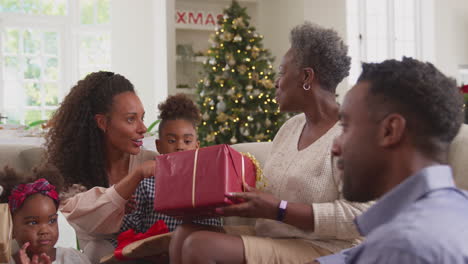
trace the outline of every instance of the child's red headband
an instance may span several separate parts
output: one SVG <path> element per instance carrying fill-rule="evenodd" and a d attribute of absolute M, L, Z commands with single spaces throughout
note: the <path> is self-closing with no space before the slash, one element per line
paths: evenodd
<path fill-rule="evenodd" d="M 12 190 L 11 194 L 8 198 L 8 202 L 10 209 L 11 213 L 12 213 L 21 207 L 25 200 L 25 199 L 34 194 L 39 193 L 47 196 L 53 199 L 57 206 L 59 202 L 58 194 L 55 189 L 55 187 L 46 180 L 42 178 L 32 183 L 25 184 L 21 184 L 17 186 Z"/>

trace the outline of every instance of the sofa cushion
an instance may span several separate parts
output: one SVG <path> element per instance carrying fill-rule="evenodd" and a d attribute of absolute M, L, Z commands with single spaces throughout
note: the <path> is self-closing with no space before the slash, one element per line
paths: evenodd
<path fill-rule="evenodd" d="M 262 168 L 266 164 L 264 164 L 268 157 L 269 156 L 272 144 L 271 142 L 254 142 L 250 143 L 245 143 L 235 144 L 231 146 L 231 147 L 240 152 L 247 152 L 254 156 L 259 162 Z"/>
<path fill-rule="evenodd" d="M 462 189 L 468 190 L 468 164 L 467 160 L 468 156 L 468 124 L 463 124 L 458 134 L 452 143 L 448 156 L 449 165 L 451 165 L 453 170 L 455 181 L 458 187 Z"/>

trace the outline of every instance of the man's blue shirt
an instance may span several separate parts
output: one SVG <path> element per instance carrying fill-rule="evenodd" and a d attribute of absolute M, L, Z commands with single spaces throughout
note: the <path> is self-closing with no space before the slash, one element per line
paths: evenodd
<path fill-rule="evenodd" d="M 356 219 L 356 223 L 361 234 L 367 238 L 361 245 L 343 251 L 337 254 L 316 259 L 321 263 L 364 263 L 368 264 L 377 263 L 409 263 L 413 264 L 426 263 L 468 263 L 468 194 L 456 188 L 453 179 L 451 167 L 439 165 L 425 168 L 407 179 L 381 198 L 375 205 Z"/>

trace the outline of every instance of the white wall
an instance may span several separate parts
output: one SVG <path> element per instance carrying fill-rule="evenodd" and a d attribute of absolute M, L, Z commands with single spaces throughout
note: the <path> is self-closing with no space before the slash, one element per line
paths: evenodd
<path fill-rule="evenodd" d="M 310 21 L 327 28 L 331 28 L 336 31 L 343 40 L 347 43 L 347 33 L 346 6 L 346 0 L 329 0 L 325 1 L 317 0 L 304 0 L 304 20 Z M 338 85 L 336 92 L 339 96 L 339 101 L 341 101 L 348 90 L 351 88 L 346 78 Z"/>
<path fill-rule="evenodd" d="M 167 97 L 167 87 L 174 84 L 174 70 L 170 68 L 175 66 L 171 61 L 175 56 L 174 34 L 171 34 L 171 27 L 170 23 L 173 19 L 174 0 L 139 0 L 137 1 L 127 0 L 112 1 L 112 70 L 128 78 L 134 85 L 146 111 L 146 125 L 157 119 L 157 115 L 156 108 L 158 103 Z"/>
<path fill-rule="evenodd" d="M 176 0 L 141 0 L 137 1 L 127 0 L 112 1 L 112 69 L 126 76 L 133 82 L 146 109 L 148 124 L 157 118 L 156 108 L 158 103 L 166 98 L 167 94 L 175 92 L 175 38 L 174 13 L 175 6 L 197 10 L 209 9 L 220 10 L 229 5 L 230 1 L 224 0 Z M 264 35 L 264 47 L 270 50 L 276 59 L 274 64 L 277 68 L 283 55 L 289 47 L 289 33 L 290 29 L 306 20 L 337 30 L 341 37 L 346 39 L 346 0 L 255 0 L 241 1 L 240 4 L 248 7 L 248 11 L 252 18 L 252 23 L 260 34 Z M 431 61 L 446 74 L 458 77 L 458 64 L 468 64 L 468 0 L 423 0 L 424 25 L 430 27 L 430 20 L 433 14 L 433 31 L 429 30 L 423 33 L 423 59 Z M 180 35 L 178 30 L 178 42 L 193 42 L 195 52 L 208 46 L 205 34 L 198 38 L 193 35 L 196 31 Z M 348 88 L 347 82 L 343 81 L 338 88 L 338 93 L 342 96 Z M 434 2 L 434 7 L 430 9 L 430 2 Z"/>
<path fill-rule="evenodd" d="M 435 0 L 434 12 L 435 26 L 434 30 L 435 40 L 435 65 L 446 74 L 454 77 L 458 77 L 458 66 L 461 64 L 468 64 L 468 1 L 464 0 Z"/>
<path fill-rule="evenodd" d="M 281 0 L 258 0 L 258 6 L 257 10 L 258 14 L 258 24 L 257 28 L 258 32 L 264 36 L 264 41 L 263 43 L 265 48 L 269 49 L 276 58 L 274 62 L 275 70 L 277 70 L 281 62 L 282 57 L 290 47 L 289 38 L 289 33 L 292 28 L 304 21 L 304 15 L 303 8 L 304 0 L 291 0 L 287 1 Z"/>
<path fill-rule="evenodd" d="M 290 45 L 289 40 L 289 32 L 295 26 L 307 21 L 312 22 L 327 28 L 332 28 L 337 31 L 340 36 L 346 41 L 346 5 L 345 0 L 329 0 L 325 1 L 319 0 L 291 0 L 287 1 L 281 0 L 258 0 L 258 4 L 259 32 L 264 35 L 264 47 L 270 49 L 276 58 L 274 65 L 277 69 L 285 52 L 289 49 Z M 338 87 L 337 92 L 342 96 L 348 89 L 347 81 L 345 79 Z"/>

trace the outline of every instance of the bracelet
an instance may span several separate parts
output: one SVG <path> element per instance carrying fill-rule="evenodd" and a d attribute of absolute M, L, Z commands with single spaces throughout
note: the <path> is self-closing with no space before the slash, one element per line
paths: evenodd
<path fill-rule="evenodd" d="M 281 200 L 280 205 L 279 203 L 277 218 L 276 220 L 279 221 L 283 221 L 285 217 L 285 214 L 288 202 L 284 200 Z"/>

